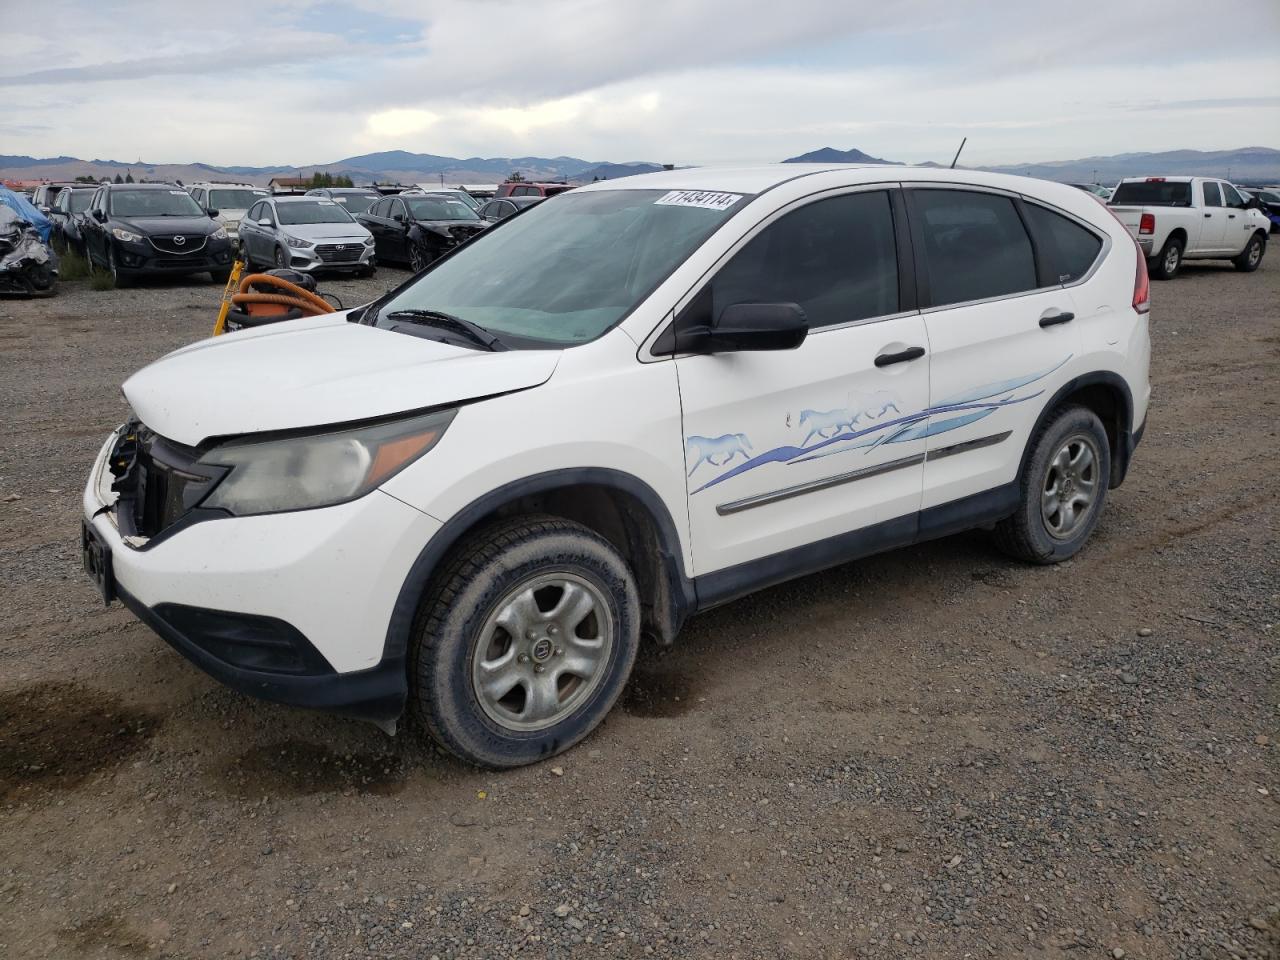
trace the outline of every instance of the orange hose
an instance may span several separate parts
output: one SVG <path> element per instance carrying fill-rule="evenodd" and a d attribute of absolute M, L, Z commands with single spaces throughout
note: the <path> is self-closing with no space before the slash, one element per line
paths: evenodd
<path fill-rule="evenodd" d="M 233 296 L 232 300 L 234 304 L 251 303 L 276 303 L 299 307 L 320 314 L 334 312 L 334 307 L 322 298 L 303 288 L 284 279 L 266 274 L 252 274 L 241 279 L 238 293 Z M 269 285 L 281 290 L 281 294 L 248 293 L 250 286 L 255 283 Z"/>

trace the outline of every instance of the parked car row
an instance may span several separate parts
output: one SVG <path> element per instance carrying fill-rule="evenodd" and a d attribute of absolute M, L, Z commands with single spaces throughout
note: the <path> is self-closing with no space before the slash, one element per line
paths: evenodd
<path fill-rule="evenodd" d="M 1228 259 L 1242 272 L 1256 271 L 1264 256 L 1272 223 L 1257 199 L 1244 197 L 1233 185 L 1220 179 L 1184 176 L 1127 178 L 1119 182 L 1107 206 L 1134 237 L 1147 260 L 1152 279 L 1168 280 L 1177 275 L 1185 259 Z"/>

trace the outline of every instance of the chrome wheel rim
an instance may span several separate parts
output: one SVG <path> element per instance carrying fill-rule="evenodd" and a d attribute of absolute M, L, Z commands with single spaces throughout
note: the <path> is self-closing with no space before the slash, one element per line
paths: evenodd
<path fill-rule="evenodd" d="M 425 266 L 425 259 L 421 251 L 416 247 L 412 247 L 410 251 L 410 266 L 412 271 L 416 273 L 422 270 Z"/>
<path fill-rule="evenodd" d="M 526 579 L 505 594 L 488 617 L 478 637 L 472 655 L 472 687 L 478 703 L 489 718 L 506 729 L 525 732 L 543 730 L 562 721 L 586 701 L 603 681 L 614 643 L 614 621 L 603 590 L 587 579 L 567 572 L 553 572 Z"/>
<path fill-rule="evenodd" d="M 276 247 L 274 259 L 276 268 L 280 269 L 284 269 L 286 265 L 285 257 L 282 248 Z"/>
<path fill-rule="evenodd" d="M 1248 258 L 1248 262 L 1250 266 L 1256 266 L 1261 259 L 1262 251 L 1262 246 L 1261 242 L 1255 240 L 1251 246 Z"/>
<path fill-rule="evenodd" d="M 1167 252 L 1165 258 L 1165 266 L 1166 272 L 1173 272 L 1178 266 L 1180 258 L 1179 249 L 1175 246 L 1171 246 Z"/>
<path fill-rule="evenodd" d="M 1047 532 L 1056 539 L 1067 539 L 1074 535 L 1087 520 L 1097 499 L 1100 479 L 1099 475 L 1100 453 L 1093 438 L 1084 434 L 1076 434 L 1066 440 L 1050 460 L 1042 486 L 1041 503 L 1041 515 Z"/>

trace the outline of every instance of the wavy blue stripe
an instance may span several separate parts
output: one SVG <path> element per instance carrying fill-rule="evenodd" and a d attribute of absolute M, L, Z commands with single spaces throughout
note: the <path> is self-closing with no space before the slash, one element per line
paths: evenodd
<path fill-rule="evenodd" d="M 993 396 L 997 394 L 1006 393 L 1036 381 L 1054 372 L 1070 360 L 1072 355 L 1069 355 L 1059 363 L 1042 371 L 1021 377 L 984 385 L 939 401 L 935 406 L 947 406 L 963 403 L 967 403 Z"/>

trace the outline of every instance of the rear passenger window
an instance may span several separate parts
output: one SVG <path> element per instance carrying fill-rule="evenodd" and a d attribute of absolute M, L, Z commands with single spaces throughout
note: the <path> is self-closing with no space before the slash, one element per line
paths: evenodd
<path fill-rule="evenodd" d="M 1222 207 L 1222 198 L 1220 188 L 1216 182 L 1204 182 L 1203 187 L 1204 198 L 1206 207 Z"/>
<path fill-rule="evenodd" d="M 1032 290 L 1038 286 L 1032 245 L 1012 200 L 1001 195 L 945 189 L 923 189 L 912 192 L 914 217 L 923 243 L 932 306 L 940 306 L 996 297 Z"/>
<path fill-rule="evenodd" d="M 888 193 L 878 191 L 839 196 L 817 201 L 780 218 L 755 237 L 716 275 L 711 285 L 711 317 L 717 317 L 730 304 L 757 302 L 796 302 L 804 309 L 811 329 L 892 314 L 898 311 L 898 271 L 892 213 Z"/>
<path fill-rule="evenodd" d="M 1050 275 L 1058 283 L 1071 283 L 1087 273 L 1095 261 L 1102 246 L 1102 240 L 1094 233 L 1066 217 L 1033 203 L 1024 204 L 1031 229 L 1035 235 L 1043 256 L 1048 265 Z"/>

